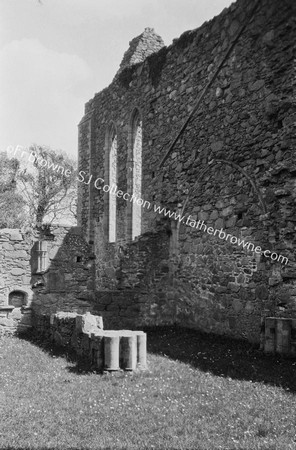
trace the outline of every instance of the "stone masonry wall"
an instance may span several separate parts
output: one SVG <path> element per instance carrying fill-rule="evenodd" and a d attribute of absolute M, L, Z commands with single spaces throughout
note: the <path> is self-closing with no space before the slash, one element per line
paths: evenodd
<path fill-rule="evenodd" d="M 105 254 L 100 256 L 97 266 L 99 288 L 95 291 L 94 312 L 103 316 L 106 327 L 114 329 L 126 328 L 139 329 L 144 326 L 155 325 L 168 325 L 175 322 L 176 305 L 174 295 L 168 296 L 166 291 L 169 280 L 169 234 L 163 230 L 158 233 L 147 233 L 137 242 L 130 244 L 122 244 L 119 249 L 114 246 L 108 249 Z"/>
<path fill-rule="evenodd" d="M 156 52 L 161 49 L 164 45 L 162 38 L 154 32 L 154 29 L 149 28 L 145 28 L 144 32 L 139 36 L 133 39 L 130 43 L 129 49 L 124 53 L 123 59 L 120 65 L 119 73 L 126 68 L 138 63 L 142 62 L 150 55 Z"/>
<path fill-rule="evenodd" d="M 91 309 L 91 301 L 93 297 L 94 282 L 93 277 L 94 256 L 92 255 L 90 247 L 81 236 L 79 227 L 51 227 L 50 230 L 44 232 L 41 238 L 47 242 L 48 264 L 43 273 L 37 273 L 32 275 L 32 287 L 34 291 L 32 306 L 35 315 L 49 315 L 60 311 L 69 312 L 84 313 Z"/>
<path fill-rule="evenodd" d="M 0 268 L 0 334 L 4 329 L 11 332 L 17 329 L 25 331 L 31 324 L 31 305 L 33 297 L 33 293 L 30 282 L 31 281 L 30 250 L 33 243 L 32 238 L 29 233 L 23 232 L 17 229 L 0 229 L 0 259 L 1 263 Z M 11 296 L 13 292 L 19 293 L 14 307 L 11 303 L 15 303 Z"/>
<path fill-rule="evenodd" d="M 79 183 L 81 202 L 79 212 L 83 233 L 93 242 L 96 256 L 96 302 L 99 311 L 113 317 L 120 325 L 125 307 L 133 307 L 137 312 L 130 315 L 130 320 L 161 324 L 168 322 L 247 339 L 258 342 L 262 319 L 267 316 L 295 317 L 296 306 L 295 215 L 296 193 L 295 135 L 296 113 L 295 43 L 296 31 L 295 1 L 262 0 L 249 23 L 248 18 L 256 2 L 239 1 L 196 30 L 186 32 L 169 47 L 164 47 L 146 58 L 144 62 L 126 67 L 111 84 L 87 103 L 80 131 L 79 157 L 81 170 L 93 175 L 91 182 Z M 117 198 L 117 219 L 118 227 L 116 243 L 109 243 L 106 228 L 106 196 L 94 181 L 98 178 L 106 179 L 106 134 L 112 122 L 116 126 L 118 149 L 118 189 L 128 193 L 131 118 L 136 107 L 142 117 L 142 199 L 184 215 L 209 227 L 219 229 L 288 258 L 288 265 L 259 255 L 172 219 L 166 218 L 152 210 L 142 208 L 142 235 L 131 243 L 127 233 L 129 226 L 128 202 L 121 198 Z M 243 25 L 247 25 L 222 68 L 162 168 L 157 168 L 169 145 L 192 110 L 197 98 L 213 75 L 229 46 Z M 163 245 L 163 251 L 155 252 L 153 246 L 156 241 Z"/>
<path fill-rule="evenodd" d="M 1 261 L 0 278 L 0 332 L 21 332 L 26 331 L 32 326 L 39 316 L 54 313 L 58 311 L 66 311 L 85 312 L 89 309 L 93 294 L 94 285 L 93 272 L 94 259 L 89 246 L 81 236 L 79 228 L 73 227 L 52 226 L 34 230 L 4 229 L 0 230 L 0 257 Z M 43 257 L 42 268 L 38 262 L 40 255 L 38 242 L 42 242 Z"/>

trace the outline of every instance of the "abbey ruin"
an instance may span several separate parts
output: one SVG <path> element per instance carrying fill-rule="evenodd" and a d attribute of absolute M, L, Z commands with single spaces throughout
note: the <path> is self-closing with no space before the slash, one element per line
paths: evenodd
<path fill-rule="evenodd" d="M 149 28 L 131 42 L 113 82 L 86 104 L 84 116 L 79 125 L 79 224 L 95 255 L 95 308 L 114 326 L 177 324 L 201 330 L 259 341 L 261 327 L 265 317 L 296 317 L 295 207 L 296 197 L 295 129 L 296 125 L 296 109 L 295 46 L 296 24 L 295 5 L 292 0 L 281 1 L 267 0 L 244 2 L 240 0 L 212 20 L 195 30 L 186 32 L 166 48 L 160 36 Z M 208 230 L 221 230 L 237 238 L 225 241 L 207 231 L 192 226 L 192 221 L 203 223 Z M 155 205 L 185 217 L 183 221 L 156 211 Z M 234 243 L 239 239 L 254 244 L 247 249 Z M 116 186 L 116 193 L 108 191 L 108 186 Z M 256 247 L 269 251 L 263 256 Z"/>
<path fill-rule="evenodd" d="M 195 30 L 185 32 L 167 48 L 152 28 L 146 28 L 141 35 L 133 39 L 111 84 L 86 103 L 84 115 L 79 125 L 78 228 L 46 230 L 31 238 L 23 233 L 2 231 L 0 244 L 7 267 L 3 269 L 0 302 L 0 325 L 21 317 L 19 308 L 26 308 L 26 322 L 31 311 L 37 317 L 59 312 L 92 313 L 103 317 L 105 328 L 139 330 L 146 326 L 175 325 L 241 338 L 258 343 L 264 331 L 266 317 L 269 324 L 268 335 L 271 341 L 276 329 L 276 318 L 292 319 L 280 324 L 291 345 L 295 342 L 296 292 L 295 228 L 296 224 L 296 66 L 295 62 L 296 6 L 294 0 L 253 0 L 246 2 L 239 0 L 218 16 Z"/>

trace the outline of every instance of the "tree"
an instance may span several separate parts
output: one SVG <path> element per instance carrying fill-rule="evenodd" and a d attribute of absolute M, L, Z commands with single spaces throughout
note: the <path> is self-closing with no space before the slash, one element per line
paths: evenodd
<path fill-rule="evenodd" d="M 4 151 L 0 155 L 0 228 L 18 228 L 24 224 L 25 218 L 25 214 L 24 201 L 21 195 L 17 192 L 16 181 L 17 173 L 19 169 L 19 161 L 15 158 L 9 159 Z"/>
<path fill-rule="evenodd" d="M 29 148 L 28 160 L 31 164 L 27 166 L 24 170 L 20 171 L 18 177 L 19 183 L 22 188 L 23 195 L 28 206 L 31 225 L 33 226 L 52 222 L 56 220 L 60 221 L 65 219 L 73 224 L 73 220 L 76 214 L 75 203 L 76 205 L 77 189 L 76 183 L 77 175 L 76 164 L 64 153 L 59 153 L 47 147 L 34 145 Z"/>

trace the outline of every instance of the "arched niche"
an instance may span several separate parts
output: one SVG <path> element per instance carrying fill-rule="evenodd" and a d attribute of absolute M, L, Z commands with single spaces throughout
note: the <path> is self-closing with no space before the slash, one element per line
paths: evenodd
<path fill-rule="evenodd" d="M 21 290 L 14 290 L 10 292 L 8 298 L 8 305 L 16 308 L 20 308 L 27 305 L 27 293 Z"/>

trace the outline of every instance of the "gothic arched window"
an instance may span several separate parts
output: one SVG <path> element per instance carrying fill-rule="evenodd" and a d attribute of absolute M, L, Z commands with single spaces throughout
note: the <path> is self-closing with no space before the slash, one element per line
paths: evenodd
<path fill-rule="evenodd" d="M 131 138 L 130 143 L 130 170 L 131 176 L 130 185 L 132 198 L 131 223 L 131 236 L 132 240 L 141 234 L 142 210 L 142 206 L 143 202 L 142 198 L 142 122 L 139 111 L 135 109 L 132 116 L 130 135 Z"/>
<path fill-rule="evenodd" d="M 108 183 L 110 188 L 117 185 L 117 135 L 116 130 L 114 125 L 112 124 L 109 130 L 108 137 Z M 116 216 L 117 212 L 116 203 L 116 194 L 112 193 L 109 190 L 108 197 L 108 226 L 109 242 L 116 242 Z"/>

